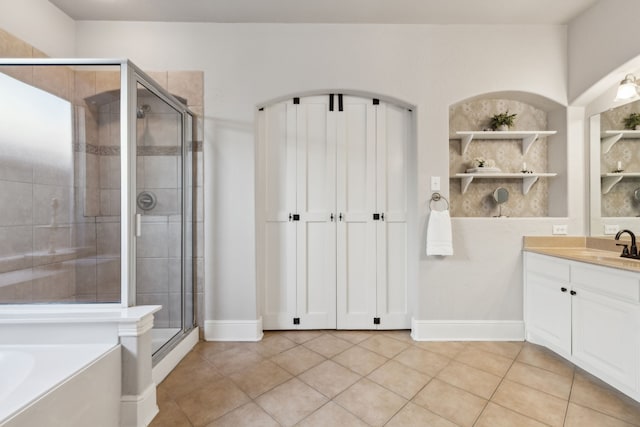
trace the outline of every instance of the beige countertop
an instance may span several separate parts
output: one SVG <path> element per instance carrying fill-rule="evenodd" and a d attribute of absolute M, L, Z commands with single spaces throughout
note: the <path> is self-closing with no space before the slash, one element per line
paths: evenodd
<path fill-rule="evenodd" d="M 621 241 L 616 241 L 611 237 L 584 237 L 562 236 L 524 236 L 523 250 L 536 253 L 603 266 L 616 268 L 636 272 L 640 272 L 640 260 L 619 257 L 622 251 L 621 247 L 616 246 L 616 243 L 625 243 L 630 245 L 630 239 L 621 239 Z"/>

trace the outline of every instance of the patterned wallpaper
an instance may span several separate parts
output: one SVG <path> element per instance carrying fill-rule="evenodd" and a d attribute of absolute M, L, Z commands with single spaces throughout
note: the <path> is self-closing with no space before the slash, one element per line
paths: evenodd
<path fill-rule="evenodd" d="M 640 203 L 634 199 L 634 191 L 640 187 L 640 178 L 625 178 L 617 184 L 606 194 L 601 194 L 601 213 L 603 217 L 634 217 L 640 215 Z M 608 173 L 617 169 L 617 162 L 620 161 L 625 172 L 640 172 L 640 139 L 622 139 L 611 148 L 608 153 L 601 153 L 600 166 L 601 173 Z M 640 113 L 640 100 L 610 110 L 601 114 L 601 131 L 624 129 L 624 120 L 631 112 Z"/>
<path fill-rule="evenodd" d="M 516 113 L 515 123 L 511 130 L 547 130 L 547 117 L 545 112 L 523 102 L 503 99 L 479 99 L 451 106 L 449 113 L 450 193 L 451 215 L 458 217 L 489 217 L 498 215 L 499 208 L 492 198 L 493 191 L 502 186 L 509 191 L 509 199 L 502 207 L 502 214 L 511 217 L 533 217 L 548 216 L 548 180 L 554 178 L 541 178 L 536 182 L 527 195 L 522 195 L 522 179 L 474 179 L 465 194 L 461 193 L 461 179 L 454 178 L 454 174 L 465 172 L 474 158 L 482 157 L 494 160 L 497 167 L 503 172 L 520 172 L 524 161 L 527 165 L 527 169 L 536 172 L 547 172 L 547 138 L 541 138 L 532 145 L 525 157 L 522 152 L 522 140 L 473 140 L 464 155 L 461 154 L 461 141 L 455 136 L 455 131 L 469 131 L 482 130 L 488 127 L 489 118 L 493 115 L 507 111 L 511 114 Z"/>

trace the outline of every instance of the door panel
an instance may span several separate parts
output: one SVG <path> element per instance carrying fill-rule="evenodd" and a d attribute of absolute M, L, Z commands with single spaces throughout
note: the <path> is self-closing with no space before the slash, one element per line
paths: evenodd
<path fill-rule="evenodd" d="M 376 109 L 376 179 L 377 204 L 376 211 L 384 214 L 383 220 L 376 222 L 377 234 L 377 316 L 381 318 L 379 329 L 401 329 L 410 328 L 410 320 L 407 277 L 407 226 L 406 222 L 407 202 L 407 148 L 406 141 L 408 130 L 408 111 L 382 102 Z"/>
<path fill-rule="evenodd" d="M 266 139 L 264 146 L 264 182 L 265 202 L 264 246 L 262 250 L 264 254 L 263 299 L 263 325 L 265 329 L 283 329 L 292 327 L 292 320 L 296 314 L 296 241 L 295 224 L 290 222 L 289 215 L 295 212 L 296 205 L 296 189 L 295 182 L 297 158 L 296 153 L 297 114 L 296 107 L 291 101 L 266 107 L 264 111 L 264 124 Z"/>
<path fill-rule="evenodd" d="M 328 96 L 323 96 L 303 98 L 297 108 L 296 125 L 297 175 L 296 181 L 297 201 L 296 211 L 300 216 L 300 221 L 297 225 L 297 276 L 297 315 L 300 319 L 300 329 L 320 329 L 336 327 L 335 261 L 336 257 L 335 234 L 335 223 L 330 219 L 335 207 L 335 134 L 330 132 L 332 127 L 329 122 L 334 118 L 328 111 Z"/>
<path fill-rule="evenodd" d="M 265 329 L 272 329 L 291 328 L 293 318 L 296 312 L 296 291 L 295 287 L 296 279 L 296 251 L 295 228 L 288 222 L 280 222 L 274 221 L 265 223 L 265 246 L 263 250 L 265 255 L 264 293 L 263 314 L 263 325 Z"/>
<path fill-rule="evenodd" d="M 378 225 L 378 242 L 385 242 L 378 245 L 377 260 L 377 282 L 378 286 L 377 297 L 377 313 L 381 320 L 379 329 L 405 329 L 410 328 L 410 318 L 407 288 L 407 227 L 406 222 L 393 222 L 385 220 Z"/>
<path fill-rule="evenodd" d="M 375 208 L 375 109 L 370 100 L 352 97 L 344 97 L 344 113 L 337 115 L 337 209 L 339 217 L 337 234 L 338 244 L 337 304 L 339 329 L 373 329 L 373 319 L 376 314 L 376 277 L 375 273 L 376 255 L 376 231 L 372 216 Z"/>
<path fill-rule="evenodd" d="M 562 355 L 571 355 L 571 297 L 569 291 L 562 292 L 561 288 L 569 288 L 568 284 L 560 281 L 550 279 L 534 273 L 528 272 L 526 278 L 527 317 L 526 322 L 528 334 L 532 334 L 541 339 L 552 349 Z"/>
<path fill-rule="evenodd" d="M 637 338 L 639 323 L 637 306 L 610 298 L 578 288 L 573 289 L 578 293 L 572 297 L 573 333 L 573 355 L 576 359 L 589 365 L 632 390 L 636 390 L 638 385 L 638 359 L 640 355 L 640 339 Z"/>

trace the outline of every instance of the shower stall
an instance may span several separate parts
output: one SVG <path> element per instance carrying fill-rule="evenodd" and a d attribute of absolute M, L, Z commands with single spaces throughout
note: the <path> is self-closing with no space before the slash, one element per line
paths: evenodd
<path fill-rule="evenodd" d="M 0 304 L 18 305 L 61 304 L 71 311 L 80 305 L 129 307 L 139 305 L 161 305 L 162 309 L 156 313 L 152 333 L 154 362 L 159 360 L 195 326 L 194 280 L 196 237 L 196 175 L 198 166 L 194 154 L 199 148 L 196 137 L 195 115 L 186 107 L 188 100 L 178 93 L 172 94 L 128 60 L 0 59 L 0 263 Z"/>

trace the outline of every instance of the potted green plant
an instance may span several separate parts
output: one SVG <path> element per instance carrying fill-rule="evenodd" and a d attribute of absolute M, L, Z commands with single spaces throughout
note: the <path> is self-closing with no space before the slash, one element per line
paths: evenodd
<path fill-rule="evenodd" d="M 517 114 L 509 114 L 508 109 L 506 112 L 493 115 L 490 120 L 490 125 L 491 129 L 495 130 L 506 131 L 513 125 Z"/>
<path fill-rule="evenodd" d="M 640 130 L 640 113 L 631 113 L 623 120 L 625 128 L 625 129 L 636 130 Z"/>

